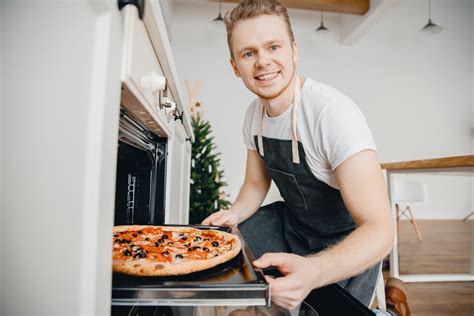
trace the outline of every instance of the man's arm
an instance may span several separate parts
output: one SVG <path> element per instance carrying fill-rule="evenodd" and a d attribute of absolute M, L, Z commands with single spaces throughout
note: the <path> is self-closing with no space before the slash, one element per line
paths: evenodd
<path fill-rule="evenodd" d="M 333 247 L 318 254 L 306 257 L 302 257 L 290 254 L 276 253 L 266 254 L 253 263 L 258 267 L 276 266 L 286 277 L 274 279 L 266 278 L 272 286 L 272 300 L 278 305 L 291 309 L 297 306 L 309 293 L 312 289 L 331 284 L 361 273 L 381 260 L 387 255 L 392 246 L 394 231 L 394 225 L 390 209 L 385 181 L 375 152 L 370 150 L 364 150 L 350 157 L 337 167 L 335 172 L 340 191 L 346 206 L 358 227 L 342 241 Z"/>
<path fill-rule="evenodd" d="M 250 217 L 260 206 L 265 198 L 270 187 L 271 179 L 267 173 L 263 161 L 256 151 L 248 149 L 247 154 L 246 170 L 244 182 L 236 199 L 232 206 L 229 210 L 224 210 L 216 212 L 205 219 L 201 224 L 208 225 L 236 225 Z"/>
<path fill-rule="evenodd" d="M 381 260 L 388 254 L 393 244 L 394 232 L 394 224 L 389 203 L 386 184 L 375 152 L 370 150 L 364 150 L 344 161 L 335 171 L 336 177 L 343 200 L 357 227 L 348 237 L 334 247 L 311 259 L 325 270 L 325 275 L 321 277 L 320 282 L 324 285 L 333 283 L 361 273 Z"/>

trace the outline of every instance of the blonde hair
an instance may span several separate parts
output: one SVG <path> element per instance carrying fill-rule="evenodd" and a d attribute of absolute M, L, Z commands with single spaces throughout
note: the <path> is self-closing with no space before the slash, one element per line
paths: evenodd
<path fill-rule="evenodd" d="M 229 47 L 231 57 L 233 58 L 231 39 L 233 30 L 236 24 L 240 21 L 264 15 L 277 15 L 283 20 L 286 26 L 291 43 L 295 41 L 286 7 L 285 7 L 275 0 L 242 0 L 235 8 L 225 14 L 224 21 L 226 26 L 228 47 Z"/>

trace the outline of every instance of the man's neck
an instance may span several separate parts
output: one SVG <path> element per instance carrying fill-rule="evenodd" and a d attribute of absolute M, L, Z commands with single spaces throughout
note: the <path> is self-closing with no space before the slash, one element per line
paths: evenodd
<path fill-rule="evenodd" d="M 291 82 L 282 94 L 275 98 L 271 99 L 261 99 L 262 104 L 267 112 L 268 116 L 272 117 L 276 117 L 283 113 L 291 104 L 293 101 L 296 81 L 297 75 L 295 75 Z"/>

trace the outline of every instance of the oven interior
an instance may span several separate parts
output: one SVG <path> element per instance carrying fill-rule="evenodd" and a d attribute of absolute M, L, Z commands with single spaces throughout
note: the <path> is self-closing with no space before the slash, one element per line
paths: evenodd
<path fill-rule="evenodd" d="M 148 224 L 159 225 L 164 223 L 165 205 L 165 192 L 167 139 L 157 136 L 123 110 L 120 117 L 118 150 L 115 211 L 114 225 Z"/>

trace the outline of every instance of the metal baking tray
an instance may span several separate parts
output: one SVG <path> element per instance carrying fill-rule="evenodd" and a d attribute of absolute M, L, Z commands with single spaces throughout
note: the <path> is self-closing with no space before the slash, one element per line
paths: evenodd
<path fill-rule="evenodd" d="M 270 288 L 264 277 L 263 272 L 259 269 L 254 269 L 251 263 L 255 259 L 237 228 L 214 226 L 184 225 L 163 225 L 168 226 L 192 227 L 200 229 L 213 229 L 228 232 L 236 235 L 241 240 L 242 250 L 236 257 L 229 261 L 207 270 L 181 276 L 163 277 L 137 277 L 113 272 L 112 285 L 112 306 L 119 306 L 212 306 L 270 306 Z"/>

